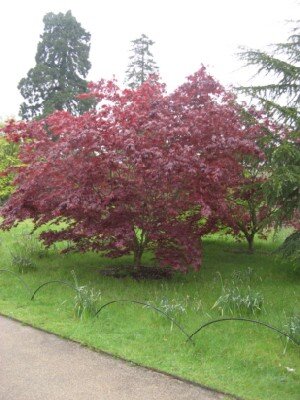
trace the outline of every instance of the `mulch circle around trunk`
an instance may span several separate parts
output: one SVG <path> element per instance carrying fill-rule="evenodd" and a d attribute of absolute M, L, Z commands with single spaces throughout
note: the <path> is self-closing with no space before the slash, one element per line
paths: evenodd
<path fill-rule="evenodd" d="M 99 270 L 99 273 L 104 276 L 108 276 L 120 279 L 128 277 L 131 277 L 137 280 L 143 280 L 152 279 L 156 280 L 163 279 L 171 279 L 173 275 L 173 271 L 169 268 L 165 268 L 152 266 L 141 266 L 137 267 L 129 266 L 116 266 L 118 267 L 113 267 Z"/>

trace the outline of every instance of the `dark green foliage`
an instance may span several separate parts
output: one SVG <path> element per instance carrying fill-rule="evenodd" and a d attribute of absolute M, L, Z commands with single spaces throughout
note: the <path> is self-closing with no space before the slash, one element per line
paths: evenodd
<path fill-rule="evenodd" d="M 296 231 L 286 238 L 282 245 L 277 249 L 277 252 L 281 254 L 284 259 L 287 259 L 292 261 L 295 267 L 296 268 L 300 268 L 300 231 Z"/>
<path fill-rule="evenodd" d="M 274 219 L 278 228 L 287 222 L 291 222 L 293 226 L 297 229 L 293 234 L 288 237 L 280 247 L 279 251 L 282 255 L 284 259 L 288 260 L 295 268 L 299 268 L 300 258 L 300 232 L 299 228 L 300 202 L 300 150 L 299 131 L 296 131 L 287 136 L 273 152 L 270 162 L 270 174 L 264 188 L 267 196 L 267 201 L 270 206 L 276 208 Z"/>
<path fill-rule="evenodd" d="M 21 105 L 20 110 L 20 115 L 25 119 L 29 119 L 48 115 L 56 110 L 66 110 L 76 114 L 84 112 L 91 107 L 91 101 L 77 99 L 76 95 L 87 91 L 87 83 L 85 78 L 92 64 L 88 60 L 90 48 L 90 34 L 86 32 L 72 15 L 70 10 L 66 14 L 60 13 L 57 14 L 51 13 L 46 14 L 43 20 L 44 24 L 44 31 L 38 44 L 35 60 L 36 64 L 19 83 L 18 87 L 25 100 Z"/>
<path fill-rule="evenodd" d="M 141 37 L 131 42 L 132 44 L 130 60 L 126 73 L 126 82 L 130 88 L 135 89 L 139 86 L 152 74 L 158 74 L 158 68 L 149 49 L 155 43 L 144 34 L 142 34 Z"/>
<path fill-rule="evenodd" d="M 294 219 L 296 211 L 300 209 L 300 146 L 296 138 L 292 135 L 284 140 L 282 142 L 274 151 L 271 158 L 270 166 L 272 173 L 266 185 L 268 200 L 270 204 L 280 203 L 281 207 L 279 207 L 277 215 L 278 224 L 287 219 Z"/>
<path fill-rule="evenodd" d="M 246 50 L 241 53 L 241 58 L 249 65 L 257 67 L 257 74 L 263 73 L 270 76 L 275 80 L 273 84 L 238 88 L 243 92 L 258 99 L 271 116 L 275 117 L 285 124 L 290 132 L 280 140 L 270 157 L 269 164 L 271 173 L 265 187 L 269 205 L 279 205 L 276 217 L 278 226 L 288 220 L 295 221 L 300 209 L 300 145 L 299 141 L 300 125 L 300 113 L 299 109 L 300 91 L 300 21 L 296 21 L 295 26 L 286 42 L 273 45 L 274 50 L 271 54 L 258 50 Z M 282 251 L 287 247 L 290 258 L 297 257 L 297 247 L 293 246 L 295 253 L 294 257 L 290 252 L 291 248 L 287 240 L 283 246 Z M 294 243 L 293 237 L 291 242 Z"/>
<path fill-rule="evenodd" d="M 269 53 L 258 50 L 244 50 L 240 55 L 241 59 L 245 61 L 246 65 L 257 67 L 257 74 L 263 74 L 271 76 L 274 80 L 274 83 L 263 85 L 244 87 L 238 88 L 243 92 L 252 96 L 260 100 L 264 107 L 268 110 L 270 114 L 278 117 L 284 122 L 297 131 L 300 127 L 300 116 L 299 112 L 300 88 L 300 32 L 299 21 L 296 21 L 296 25 L 286 42 L 273 45 L 273 52 Z"/>
<path fill-rule="evenodd" d="M 18 144 L 12 142 L 8 142 L 0 132 L 0 207 L 7 200 L 14 190 L 13 181 L 14 177 L 14 173 L 10 172 L 5 172 L 10 168 L 16 167 L 19 163 L 18 154 L 19 148 Z"/>

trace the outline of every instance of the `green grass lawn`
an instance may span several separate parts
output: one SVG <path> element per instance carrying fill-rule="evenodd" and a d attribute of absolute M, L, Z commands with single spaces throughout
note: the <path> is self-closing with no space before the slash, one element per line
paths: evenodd
<path fill-rule="evenodd" d="M 35 326 L 146 366 L 152 367 L 246 399 L 286 400 L 299 399 L 300 387 L 300 348 L 264 327 L 240 322 L 225 322 L 207 327 L 195 337 L 195 345 L 187 343 L 184 335 L 163 316 L 140 305 L 123 303 L 110 305 L 100 313 L 98 318 L 76 318 L 74 312 L 74 292 L 69 287 L 54 284 L 45 287 L 37 293 L 35 301 L 30 301 L 30 296 L 16 277 L 7 273 L 0 273 L 0 312 Z M 79 285 L 88 285 L 101 291 L 99 306 L 111 300 L 126 299 L 148 302 L 167 311 L 190 333 L 203 323 L 220 316 L 220 310 L 212 308 L 222 291 L 222 285 L 228 289 L 236 288 L 242 293 L 250 290 L 263 296 L 263 311 L 254 315 L 243 312 L 242 316 L 265 321 L 283 330 L 288 330 L 287 324 L 291 316 L 299 315 L 299 273 L 295 272 L 288 263 L 280 262 L 271 252 L 276 246 L 271 237 L 267 243 L 258 241 L 256 253 L 252 255 L 237 251 L 244 245 L 235 243 L 230 237 L 211 236 L 204 241 L 204 257 L 202 269 L 197 273 L 192 272 L 186 275 L 177 274 L 170 280 L 159 280 L 137 281 L 130 278 L 119 279 L 103 276 L 98 272 L 102 267 L 128 265 L 130 256 L 117 260 L 107 260 L 96 254 L 60 254 L 58 249 L 53 249 L 40 256 L 32 256 L 38 270 L 20 275 L 33 290 L 47 280 L 61 280 L 73 283 L 71 271 L 75 270 Z M 0 233 L 1 246 L 0 268 L 8 268 L 16 272 L 17 268 L 11 261 L 16 239 L 22 228 Z M 146 254 L 144 264 L 151 264 L 151 254 Z M 224 316 L 232 315 L 225 307 Z"/>

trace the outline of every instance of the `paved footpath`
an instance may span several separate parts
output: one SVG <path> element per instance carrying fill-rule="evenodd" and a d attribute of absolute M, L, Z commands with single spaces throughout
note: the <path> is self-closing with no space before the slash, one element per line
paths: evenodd
<path fill-rule="evenodd" d="M 0 316 L 0 400 L 158 400 L 219 400 L 224 396 L 162 374 L 119 360 L 104 354 L 95 352 L 75 343 L 63 339 Z"/>

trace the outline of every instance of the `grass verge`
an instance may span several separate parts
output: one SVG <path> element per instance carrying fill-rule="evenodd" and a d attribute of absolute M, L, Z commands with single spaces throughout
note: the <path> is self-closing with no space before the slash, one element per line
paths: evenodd
<path fill-rule="evenodd" d="M 167 319 L 154 311 L 137 304 L 122 303 L 112 304 L 104 309 L 97 318 L 89 318 L 84 314 L 78 319 L 78 298 L 71 288 L 57 284 L 46 286 L 38 292 L 34 301 L 30 301 L 30 296 L 16 276 L 6 273 L 0 273 L 0 312 L 35 326 L 143 365 L 151 367 L 246 399 L 297 400 L 300 390 L 300 350 L 296 346 L 263 327 L 239 322 L 226 322 L 208 327 L 195 337 L 195 345 L 188 344 L 184 335 Z M 271 239 L 267 242 L 257 242 L 257 252 L 252 255 L 235 251 L 241 247 L 229 238 L 214 236 L 206 238 L 204 245 L 205 255 L 202 269 L 197 273 L 192 272 L 186 275 L 175 275 L 171 280 L 149 281 L 137 281 L 131 278 L 117 279 L 99 274 L 100 269 L 115 265 L 129 265 L 130 257 L 110 261 L 94 253 L 61 255 L 56 247 L 45 253 L 36 247 L 30 256 L 36 269 L 30 269 L 28 273 L 20 275 L 33 291 L 41 284 L 49 280 L 63 280 L 73 284 L 72 271 L 76 274 L 78 285 L 93 289 L 96 307 L 113 300 L 128 299 L 150 303 L 166 312 L 175 319 L 190 333 L 194 331 L 203 323 L 220 316 L 240 315 L 263 321 L 287 331 L 291 328 L 290 322 L 299 312 L 299 274 L 288 265 L 275 258 L 271 252 L 277 244 Z M 18 268 L 11 264 L 17 236 L 21 231 L 21 227 L 8 232 L 0 232 L 1 248 L 0 268 L 9 268 L 17 273 Z M 261 311 L 246 305 L 254 303 L 259 294 Z M 151 255 L 146 253 L 145 264 L 151 264 Z M 217 307 L 212 308 L 221 297 Z"/>

